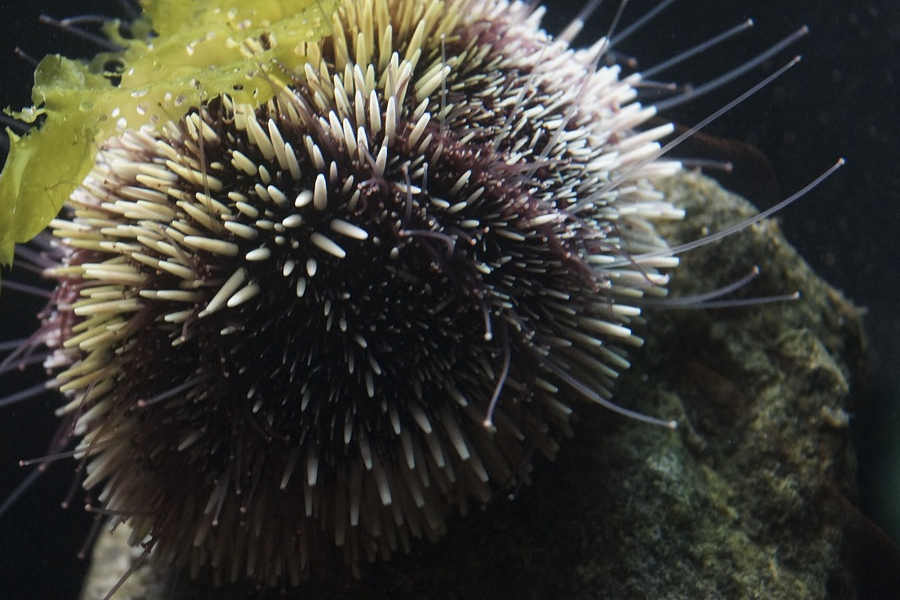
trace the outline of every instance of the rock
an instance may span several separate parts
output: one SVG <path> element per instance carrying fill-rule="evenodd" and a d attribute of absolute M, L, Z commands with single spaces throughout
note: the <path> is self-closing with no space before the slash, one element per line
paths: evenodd
<path fill-rule="evenodd" d="M 846 552 L 849 502 L 855 498 L 855 466 L 848 425 L 856 391 L 864 384 L 865 346 L 859 311 L 815 275 L 781 235 L 775 222 L 764 221 L 715 243 L 687 252 L 673 278 L 670 297 L 709 292 L 739 279 L 757 265 L 762 275 L 733 295 L 750 299 L 800 291 L 800 300 L 725 308 L 677 308 L 672 305 L 647 306 L 646 345 L 631 355 L 633 367 L 620 378 L 615 400 L 624 406 L 680 423 L 675 432 L 624 418 L 596 406 L 581 406 L 574 426 L 575 438 L 564 443 L 555 463 L 537 462 L 531 486 L 518 490 L 512 500 L 501 498 L 449 523 L 449 535 L 437 544 L 415 543 L 412 554 L 365 568 L 361 581 L 315 579 L 285 598 L 460 600 L 518 600 L 560 598 L 573 600 L 738 599 L 791 600 L 856 597 Z M 755 209 L 702 176 L 688 174 L 668 182 L 666 192 L 689 213 L 685 221 L 664 226 L 664 234 L 674 244 L 697 239 L 752 216 Z M 240 587 L 206 589 L 181 575 L 178 591 L 157 585 L 172 574 L 143 565 L 128 583 L 134 591 L 120 591 L 116 599 L 196 600 L 256 597 L 257 593 Z M 103 539 L 98 546 L 83 600 L 99 600 L 121 574 L 133 551 L 119 541 L 119 559 Z"/>

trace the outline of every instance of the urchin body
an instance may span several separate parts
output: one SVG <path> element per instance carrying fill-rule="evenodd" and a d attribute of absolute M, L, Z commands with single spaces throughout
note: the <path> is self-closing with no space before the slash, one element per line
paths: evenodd
<path fill-rule="evenodd" d="M 614 377 L 628 365 L 620 346 L 639 342 L 629 329 L 642 294 L 662 294 L 669 257 L 622 259 L 666 249 L 650 222 L 681 215 L 653 190 L 648 178 L 669 175 L 678 164 L 658 161 L 656 140 L 670 130 L 635 131 L 654 112 L 635 103 L 634 81 L 621 81 L 615 68 L 594 68 L 604 44 L 576 53 L 539 31 L 538 16 L 521 4 L 480 0 L 418 3 L 407 0 L 346 1 L 338 10 L 331 35 L 305 49 L 302 64 L 259 66 L 291 74 L 272 100 L 259 108 L 217 96 L 163 127 L 127 125 L 101 146 L 93 170 L 51 226 L 64 259 L 49 273 L 58 283 L 43 329 L 60 390 L 66 395 L 87 464 L 86 487 L 98 489 L 103 508 L 134 527 L 134 543 L 145 540 L 154 558 L 179 565 L 210 566 L 218 579 L 251 578 L 270 585 L 294 584 L 338 551 L 352 567 L 407 547 L 413 537 L 439 538 L 449 513 L 527 479 L 534 450 L 552 458 L 559 438 L 567 435 L 571 399 L 606 401 Z"/>

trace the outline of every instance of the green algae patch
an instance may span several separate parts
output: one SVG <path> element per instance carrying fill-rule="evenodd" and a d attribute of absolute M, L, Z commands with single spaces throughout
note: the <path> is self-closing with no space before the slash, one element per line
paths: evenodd
<path fill-rule="evenodd" d="M 14 244 L 30 240 L 57 214 L 65 200 L 89 171 L 93 162 L 95 134 L 98 128 L 88 115 L 93 106 L 92 95 L 105 93 L 110 86 L 106 78 L 89 72 L 82 64 L 57 56 L 49 56 L 42 61 L 36 70 L 33 97 L 36 108 L 27 109 L 13 115 L 30 124 L 41 118 L 45 121 L 37 128 L 20 137 L 9 131 L 10 151 L 0 179 L 0 263 L 7 264 L 11 262 Z"/>
<path fill-rule="evenodd" d="M 133 29 L 149 33 L 136 39 L 124 39 L 111 24 L 106 30 L 111 39 L 125 48 L 119 53 L 102 53 L 88 63 L 55 55 L 46 57 L 37 67 L 32 95 L 33 107 L 9 114 L 36 126 L 23 137 L 10 133 L 11 149 L 0 178 L 0 264 L 11 264 L 15 244 L 29 241 L 49 224 L 91 169 L 98 146 L 124 128 L 153 128 L 179 118 L 203 102 L 226 93 L 237 101 L 257 106 L 270 100 L 280 86 L 288 82 L 291 72 L 304 65 L 306 44 L 320 40 L 329 30 L 334 3 L 311 0 L 283 0 L 272 2 L 235 0 L 225 3 L 213 0 L 148 0 L 143 3 L 144 15 Z M 122 65 L 114 74 L 105 70 L 110 62 Z"/>

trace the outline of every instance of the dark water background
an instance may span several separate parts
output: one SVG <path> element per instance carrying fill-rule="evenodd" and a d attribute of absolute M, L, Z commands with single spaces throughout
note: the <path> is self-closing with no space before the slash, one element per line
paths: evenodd
<path fill-rule="evenodd" d="M 806 23 L 812 34 L 764 66 L 723 89 L 670 112 L 669 117 L 683 124 L 694 124 L 798 53 L 805 59 L 776 82 L 710 126 L 706 132 L 755 145 L 770 159 L 782 198 L 803 186 L 843 155 L 849 161 L 841 171 L 800 202 L 779 215 L 787 235 L 819 273 L 867 311 L 866 322 L 872 346 L 872 370 L 862 400 L 853 413 L 860 465 L 861 508 L 897 540 L 900 535 L 900 252 L 900 1 L 844 2 L 837 0 L 733 0 L 682 0 L 618 48 L 649 66 L 752 16 L 757 26 L 737 39 L 664 75 L 673 80 L 700 83 L 729 69 Z M 59 506 L 72 481 L 70 461 L 54 467 L 0 522 L 0 599 L 75 599 L 85 564 L 75 558 L 92 520 L 79 509 L 83 495 L 76 491 L 74 508 L 64 512 Z M 33 67 L 13 54 L 16 45 L 37 57 L 56 51 L 71 56 L 90 56 L 97 48 L 37 23 L 40 11 L 58 17 L 89 13 L 122 14 L 115 0 L 75 1 L 0 0 L 0 105 L 27 106 Z M 26 473 L 14 465 L 19 458 L 41 456 L 55 427 L 55 397 L 49 395 L 0 413 L 0 498 L 4 497 Z M 18 295 L 6 291 L 0 299 L 0 339 L 25 336 L 35 326 L 30 316 L 38 307 L 22 307 Z M 582 2 L 554 1 L 544 25 L 556 32 L 576 13 Z M 601 11 L 580 40 L 584 44 L 607 30 L 610 11 Z M 633 0 L 624 19 L 625 25 L 656 3 L 646 0 Z M 29 382 L 4 376 L 0 397 Z M 772 193 L 759 193 L 754 199 L 763 207 L 773 202 Z M 608 0 L 608 10 L 619 3 Z"/>

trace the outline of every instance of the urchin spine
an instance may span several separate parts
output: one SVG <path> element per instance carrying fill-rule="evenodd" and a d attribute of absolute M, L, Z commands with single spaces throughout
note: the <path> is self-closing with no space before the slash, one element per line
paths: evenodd
<path fill-rule="evenodd" d="M 128 125 L 101 146 L 93 171 L 70 199 L 68 212 L 51 223 L 66 259 L 47 273 L 58 281 L 57 296 L 77 301 L 56 305 L 47 322 L 61 332 L 51 363 L 67 366 L 56 376 L 87 460 L 86 488 L 99 488 L 103 508 L 134 527 L 133 543 L 147 539 L 154 558 L 198 569 L 209 565 L 219 578 L 295 584 L 324 557 L 321 546 L 340 548 L 350 566 L 408 548 L 412 538 L 441 536 L 449 510 L 489 500 L 497 489 L 527 479 L 533 450 L 552 458 L 559 438 L 570 433 L 568 395 L 608 404 L 612 381 L 628 363 L 620 346 L 640 343 L 629 326 L 639 315 L 636 298 L 664 293 L 665 269 L 676 264 L 649 221 L 680 216 L 647 181 L 677 171 L 677 163 L 658 160 L 658 141 L 670 127 L 635 132 L 654 112 L 635 103 L 634 80 L 620 80 L 617 68 L 595 68 L 604 44 L 576 53 L 540 33 L 537 15 L 518 3 L 482 0 L 419 3 L 406 0 L 342 3 L 330 38 L 304 48 L 305 63 L 280 84 L 273 100 L 257 108 L 221 95 L 162 127 Z"/>

